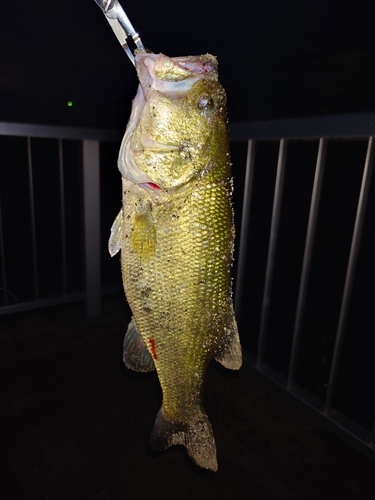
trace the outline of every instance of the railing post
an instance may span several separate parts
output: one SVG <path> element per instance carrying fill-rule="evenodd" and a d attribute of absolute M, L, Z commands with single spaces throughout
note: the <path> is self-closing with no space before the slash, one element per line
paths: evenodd
<path fill-rule="evenodd" d="M 86 297 L 86 313 L 88 317 L 98 316 L 101 312 L 101 280 L 100 257 L 100 182 L 99 159 L 99 142 L 95 140 L 83 140 L 83 164 L 84 210 L 85 257 L 85 275 Z"/>
<path fill-rule="evenodd" d="M 349 308 L 359 250 L 366 211 L 366 206 L 369 195 L 371 177 L 373 168 L 375 151 L 374 144 L 374 137 L 369 137 L 368 146 L 363 174 L 359 199 L 349 258 L 343 296 L 333 356 L 327 391 L 325 414 L 327 415 L 331 413 L 333 409 L 333 397 L 337 382 L 340 357 L 342 348 L 345 329 Z M 375 422 L 371 440 L 373 442 L 375 434 Z"/>
<path fill-rule="evenodd" d="M 287 142 L 285 139 L 280 139 L 278 160 L 274 196 L 270 234 L 266 270 L 265 282 L 262 305 L 262 309 L 259 336 L 257 358 L 257 368 L 261 368 L 264 361 L 264 357 L 267 331 L 271 297 L 275 262 L 280 220 L 286 164 Z"/>
<path fill-rule="evenodd" d="M 32 165 L 32 161 L 31 140 L 29 136 L 27 138 L 28 171 L 29 183 L 30 211 L 31 232 L 32 242 L 32 253 L 33 267 L 34 289 L 34 299 L 37 300 L 39 299 L 39 288 L 37 252 L 36 235 L 35 213 L 34 192 L 33 172 Z"/>
<path fill-rule="evenodd" d="M 246 165 L 245 183 L 242 210 L 241 231 L 240 235 L 239 250 L 238 264 L 235 283 L 234 306 L 237 321 L 240 325 L 242 312 L 242 296 L 245 279 L 244 280 L 247 245 L 248 233 L 249 229 L 250 209 L 253 185 L 255 149 L 256 145 L 255 141 L 249 139 L 248 143 Z"/>
<path fill-rule="evenodd" d="M 8 303 L 8 299 L 6 289 L 7 289 L 6 268 L 5 260 L 4 241 L 3 231 L 1 205 L 1 195 L 0 197 L 0 269 L 1 273 L 0 274 L 2 277 L 2 283 L 0 280 L 0 285 L 2 288 L 2 292 L 4 296 L 4 302 L 6 306 Z"/>
<path fill-rule="evenodd" d="M 67 261 L 66 238 L 65 208 L 65 198 L 64 175 L 64 171 L 63 148 L 62 140 L 60 137 L 58 141 L 59 149 L 59 173 L 60 195 L 60 211 L 61 231 L 62 253 L 62 271 L 63 293 L 65 296 L 67 293 Z"/>
<path fill-rule="evenodd" d="M 289 391 L 293 390 L 295 384 L 295 380 L 301 333 L 302 329 L 302 323 L 305 309 L 310 272 L 313 248 L 315 237 L 317 222 L 323 179 L 327 146 L 327 139 L 320 138 L 314 181 L 309 217 L 305 246 L 299 292 L 294 329 L 289 368 L 287 387 Z"/>

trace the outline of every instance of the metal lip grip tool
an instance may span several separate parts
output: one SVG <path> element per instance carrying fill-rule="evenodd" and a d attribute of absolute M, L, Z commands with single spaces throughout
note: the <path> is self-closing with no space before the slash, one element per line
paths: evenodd
<path fill-rule="evenodd" d="M 127 39 L 130 35 L 139 51 L 147 52 L 140 38 L 123 9 L 118 0 L 95 0 L 95 1 L 102 11 L 119 41 L 125 52 L 133 64 L 135 66 L 135 61 L 134 56 L 127 43 Z"/>

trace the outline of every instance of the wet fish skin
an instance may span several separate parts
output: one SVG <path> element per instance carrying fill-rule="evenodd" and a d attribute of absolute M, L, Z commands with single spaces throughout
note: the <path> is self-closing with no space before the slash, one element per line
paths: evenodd
<path fill-rule="evenodd" d="M 129 368 L 146 372 L 156 367 L 163 394 L 163 403 L 156 419 L 150 442 L 152 448 L 161 450 L 176 444 L 184 445 L 194 462 L 202 467 L 217 471 L 216 449 L 211 425 L 203 407 L 203 380 L 208 363 L 214 358 L 228 368 L 237 369 L 241 366 L 241 348 L 232 304 L 231 273 L 234 234 L 232 204 L 232 181 L 227 126 L 225 92 L 218 81 L 216 59 L 209 55 L 194 57 L 174 58 L 141 53 L 136 56 L 136 66 L 140 80 L 140 88 L 133 103 L 132 113 L 119 155 L 119 168 L 123 175 L 123 206 L 112 228 L 109 247 L 112 255 L 121 249 L 121 265 L 125 293 L 133 314 L 124 342 L 124 361 Z"/>

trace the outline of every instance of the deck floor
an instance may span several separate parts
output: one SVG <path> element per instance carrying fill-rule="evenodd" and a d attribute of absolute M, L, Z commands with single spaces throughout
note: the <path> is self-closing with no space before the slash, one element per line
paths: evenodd
<path fill-rule="evenodd" d="M 214 429 L 218 453 L 219 469 L 216 474 L 199 469 L 191 463 L 182 447 L 172 448 L 163 453 L 151 453 L 148 448 L 148 438 L 161 401 L 160 388 L 155 374 L 137 374 L 126 369 L 122 362 L 122 342 L 129 315 L 124 299 L 120 296 L 105 300 L 101 321 L 89 322 L 84 320 L 81 305 L 72 305 L 0 318 L 0 498 L 6 500 L 46 500 L 201 499 L 302 500 L 341 499 L 366 500 L 375 498 L 375 464 L 320 425 L 309 413 L 286 397 L 270 383 L 246 369 L 233 373 L 222 369 L 213 362 L 208 369 L 206 380 L 206 407 Z"/>

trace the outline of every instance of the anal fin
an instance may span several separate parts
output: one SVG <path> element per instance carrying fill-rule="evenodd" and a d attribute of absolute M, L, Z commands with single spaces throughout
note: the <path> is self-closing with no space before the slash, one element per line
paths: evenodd
<path fill-rule="evenodd" d="M 132 318 L 125 335 L 123 346 L 123 360 L 127 368 L 140 372 L 146 372 L 153 371 L 155 367 L 152 357 L 139 334 L 134 318 Z"/>

